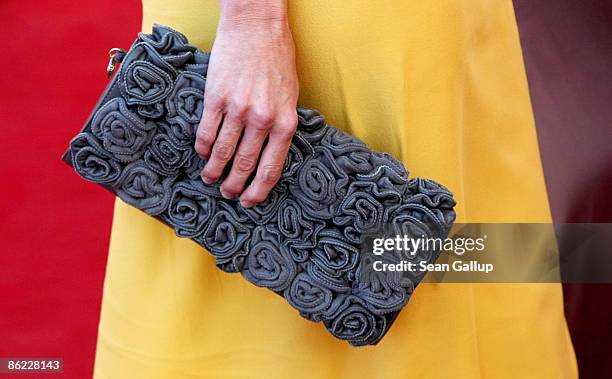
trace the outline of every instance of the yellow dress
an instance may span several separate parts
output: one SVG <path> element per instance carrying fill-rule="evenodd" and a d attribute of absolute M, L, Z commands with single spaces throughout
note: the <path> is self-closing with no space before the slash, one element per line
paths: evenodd
<path fill-rule="evenodd" d="M 108 263 L 95 366 L 96 378 L 461 378 L 496 377 L 562 378 L 578 376 L 575 360 L 563 313 L 560 284 L 421 284 L 385 338 L 375 347 L 355 348 L 330 336 L 322 326 L 305 320 L 279 296 L 250 284 L 240 276 L 223 273 L 215 267 L 213 258 L 193 242 L 176 237 L 170 228 L 117 200 Z M 458 222 L 551 222 L 512 1 L 471 0 L 457 1 L 389 0 L 326 1 L 322 0 L 289 0 L 290 19 L 297 50 L 301 104 L 321 110 L 329 122 L 367 142 L 374 150 L 387 151 L 404 162 L 414 176 L 428 177 L 445 184 L 456 194 Z M 218 15 L 217 0 L 144 0 L 143 30 L 149 31 L 153 22 L 169 25 L 185 33 L 192 42 L 205 50 L 212 46 Z"/>

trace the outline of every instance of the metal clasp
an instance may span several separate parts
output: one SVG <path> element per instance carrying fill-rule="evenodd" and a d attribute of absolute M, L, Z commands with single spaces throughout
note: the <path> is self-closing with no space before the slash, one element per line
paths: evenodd
<path fill-rule="evenodd" d="M 109 52 L 109 61 L 107 67 L 107 78 L 110 78 L 116 67 L 117 59 L 116 61 L 115 56 L 119 53 L 124 53 L 126 52 L 122 49 L 118 48 L 112 48 Z"/>

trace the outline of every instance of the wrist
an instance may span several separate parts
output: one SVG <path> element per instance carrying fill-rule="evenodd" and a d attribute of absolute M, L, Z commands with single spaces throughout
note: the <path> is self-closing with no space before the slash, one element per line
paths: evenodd
<path fill-rule="evenodd" d="M 284 28 L 288 25 L 287 10 L 287 0 L 220 0 L 220 9 L 219 30 L 239 30 L 247 26 L 250 30 L 265 29 L 273 29 Z"/>

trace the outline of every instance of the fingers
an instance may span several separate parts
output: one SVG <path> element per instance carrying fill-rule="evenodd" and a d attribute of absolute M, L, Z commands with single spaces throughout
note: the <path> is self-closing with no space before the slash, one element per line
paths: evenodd
<path fill-rule="evenodd" d="M 204 99 L 204 108 L 201 120 L 196 133 L 195 150 L 202 159 L 208 159 L 210 155 L 211 149 L 215 140 L 219 126 L 223 117 L 223 104 L 218 100 L 209 96 Z"/>
<path fill-rule="evenodd" d="M 268 133 L 267 128 L 255 127 L 251 123 L 245 130 L 242 139 L 234 157 L 231 171 L 221 186 L 221 191 L 225 198 L 235 198 L 243 191 L 246 181 L 257 166 L 257 162 L 263 145 Z"/>
<path fill-rule="evenodd" d="M 280 177 L 297 123 L 297 115 L 293 113 L 283 122 L 277 123 L 270 132 L 269 140 L 262 154 L 255 178 L 246 190 L 240 196 L 241 205 L 248 208 L 264 201 Z"/>
<path fill-rule="evenodd" d="M 234 154 L 235 148 L 240 137 L 243 126 L 241 119 L 238 115 L 230 113 L 225 116 L 219 135 L 214 143 L 210 157 L 203 170 L 201 175 L 204 182 L 208 184 L 212 184 L 218 180 L 222 174 L 225 167 Z"/>

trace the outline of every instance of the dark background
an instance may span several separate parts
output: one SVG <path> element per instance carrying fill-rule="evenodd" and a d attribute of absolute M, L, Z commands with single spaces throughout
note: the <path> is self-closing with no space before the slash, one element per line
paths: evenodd
<path fill-rule="evenodd" d="M 2 91 L 0 95 L 0 120 L 4 134 L 0 137 L 1 209 L 2 250 L 0 254 L 0 357 L 64 357 L 65 378 L 91 378 L 104 271 L 112 213 L 113 197 L 108 193 L 79 179 L 59 158 L 71 137 L 79 130 L 107 82 L 105 72 L 109 47 L 129 47 L 140 27 L 141 11 L 138 0 L 53 0 L 2 0 L 0 4 L 0 22 L 2 33 Z M 555 222 L 612 222 L 612 1 L 516 0 L 515 5 L 552 211 Z M 565 284 L 566 314 L 577 354 L 582 378 L 604 377 L 612 340 L 612 285 Z"/>
<path fill-rule="evenodd" d="M 514 0 L 515 8 L 533 107 L 548 193 L 554 223 L 612 223 L 612 0 Z M 612 350 L 612 284 L 564 284 L 565 313 L 579 364 L 579 373 L 582 378 L 611 378 L 610 357 Z M 571 240 L 560 244 L 561 256 L 571 254 Z M 611 250 L 602 254 L 612 254 Z"/>

